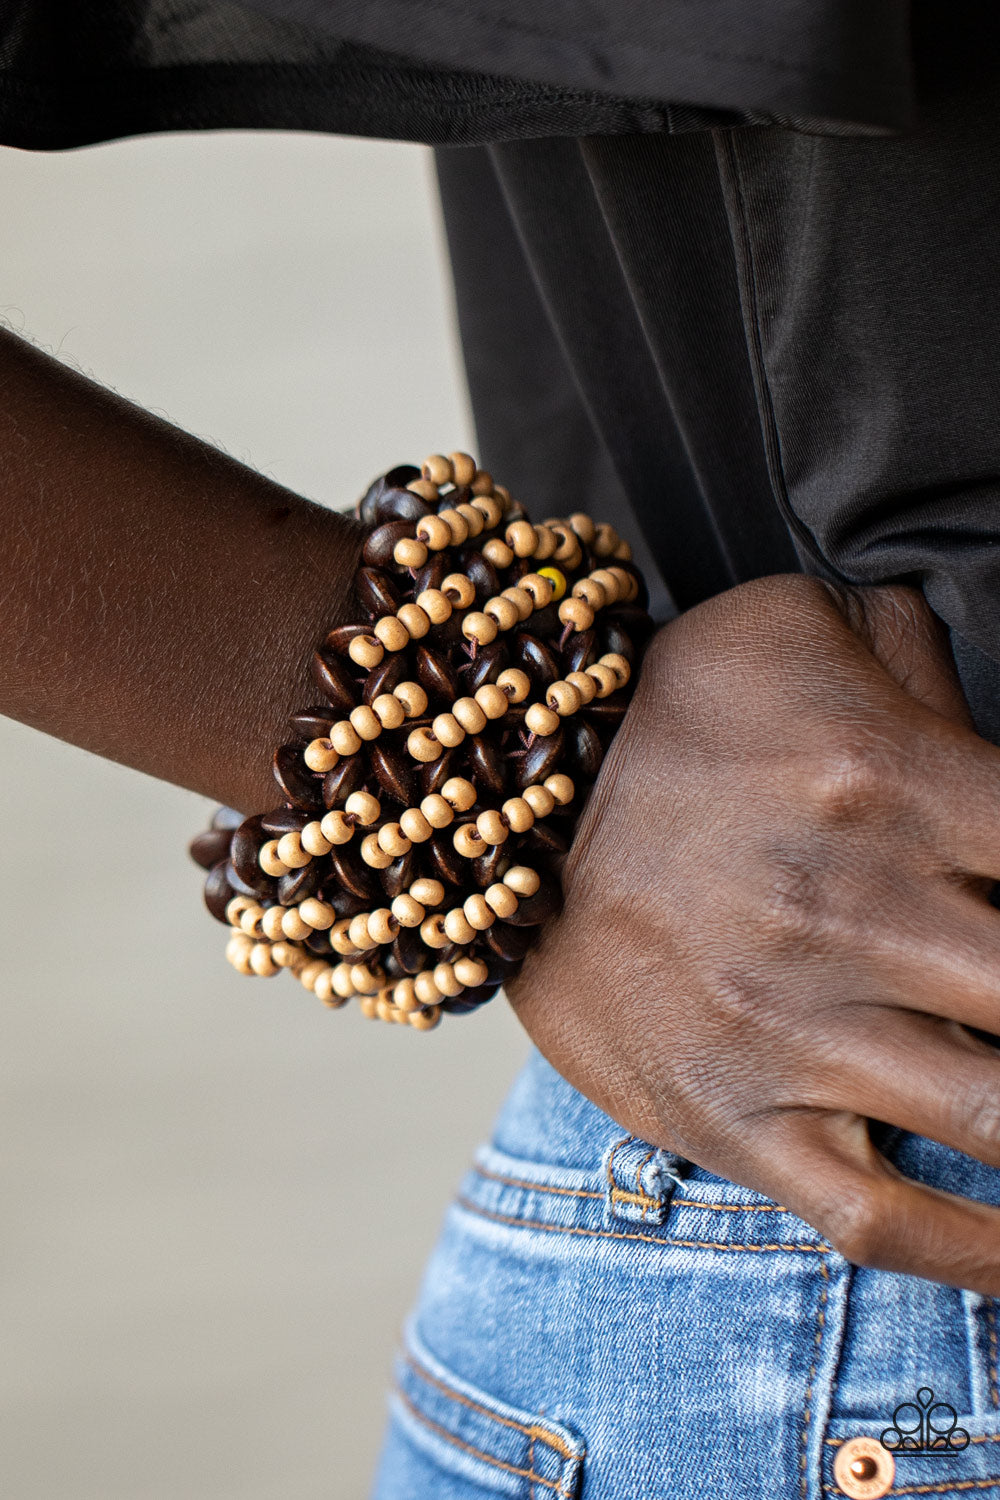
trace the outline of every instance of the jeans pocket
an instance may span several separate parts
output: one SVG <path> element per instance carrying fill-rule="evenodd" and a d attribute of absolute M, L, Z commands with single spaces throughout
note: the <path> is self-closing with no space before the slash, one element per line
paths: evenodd
<path fill-rule="evenodd" d="M 463 1500 L 485 1495 L 505 1495 L 517 1500 L 573 1500 L 581 1485 L 585 1448 L 581 1440 L 562 1424 L 546 1416 L 512 1407 L 453 1374 L 424 1348 L 411 1323 L 396 1368 L 395 1388 L 390 1399 L 390 1420 L 372 1500 Z"/>
<path fill-rule="evenodd" d="M 876 1500 L 883 1495 L 939 1496 L 954 1493 L 1000 1494 L 1000 1418 L 996 1415 L 963 1415 L 942 1404 L 922 1413 L 915 1400 L 901 1409 L 900 1426 L 894 1426 L 892 1413 L 875 1420 L 840 1418 L 828 1422 L 824 1437 L 823 1488 L 826 1495 L 847 1497 L 851 1500 Z"/>

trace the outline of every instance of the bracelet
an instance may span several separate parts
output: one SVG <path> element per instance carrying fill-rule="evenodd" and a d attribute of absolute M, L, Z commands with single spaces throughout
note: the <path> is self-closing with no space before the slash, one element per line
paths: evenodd
<path fill-rule="evenodd" d="M 189 850 L 207 873 L 204 899 L 211 914 L 232 929 L 225 955 L 239 973 L 270 978 L 285 969 L 332 1009 L 355 997 L 364 1015 L 431 1030 L 445 1013 L 467 1014 L 485 1002 L 519 969 L 542 924 L 560 909 L 559 871 L 584 803 L 628 703 L 642 652 L 653 628 L 644 581 L 615 529 L 580 513 L 538 524 L 464 452 L 393 468 L 371 486 L 354 511 L 369 528 L 354 589 L 364 620 L 332 629 L 313 655 L 312 677 L 325 702 L 292 714 L 289 738 L 272 757 L 281 805 L 250 817 L 223 807 Z"/>

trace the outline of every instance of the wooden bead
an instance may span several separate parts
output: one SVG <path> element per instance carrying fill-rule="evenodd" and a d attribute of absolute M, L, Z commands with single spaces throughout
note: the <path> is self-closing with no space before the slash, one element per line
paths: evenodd
<path fill-rule="evenodd" d="M 430 728 L 426 726 L 412 731 L 407 739 L 407 749 L 410 755 L 416 760 L 423 763 L 428 763 L 439 758 L 443 751 L 443 747 Z"/>
<path fill-rule="evenodd" d="M 528 709 L 525 715 L 525 726 L 532 734 L 547 736 L 555 733 L 559 725 L 559 715 L 552 709 L 541 703 L 534 703 Z"/>
<path fill-rule="evenodd" d="M 474 694 L 475 700 L 484 713 L 487 719 L 494 720 L 503 716 L 507 711 L 510 700 L 507 694 L 499 684 L 483 684 Z"/>
<path fill-rule="evenodd" d="M 461 609 L 468 609 L 475 601 L 475 587 L 466 574 L 456 572 L 448 575 L 442 580 L 441 589 L 448 597 L 454 606 Z"/>
<path fill-rule="evenodd" d="M 428 948 L 435 949 L 442 948 L 450 945 L 451 940 L 445 930 L 443 913 L 435 913 L 425 919 L 420 928 L 421 939 Z"/>
<path fill-rule="evenodd" d="M 568 716 L 578 711 L 582 703 L 581 695 L 576 688 L 566 681 L 557 681 L 549 686 L 546 692 L 546 704 L 562 717 Z"/>
<path fill-rule="evenodd" d="M 507 886 L 519 897 L 528 897 L 536 894 L 540 885 L 540 877 L 536 871 L 526 866 L 511 866 L 503 876 L 503 884 Z"/>
<path fill-rule="evenodd" d="M 488 614 L 482 611 L 469 611 L 462 620 L 462 634 L 471 641 L 483 646 L 490 644 L 496 637 L 498 633 L 498 627 L 496 621 Z"/>
<path fill-rule="evenodd" d="M 591 549 L 595 556 L 602 557 L 611 555 L 619 543 L 620 539 L 614 527 L 607 523 L 600 523 L 596 528 L 594 537 L 591 543 Z"/>
<path fill-rule="evenodd" d="M 369 922 L 369 914 L 361 913 L 354 916 L 350 921 L 348 929 L 348 934 L 353 949 L 360 952 L 368 949 L 374 941 L 370 931 Z"/>
<path fill-rule="evenodd" d="M 517 610 L 519 620 L 524 621 L 534 612 L 534 602 L 529 592 L 515 585 L 505 588 L 502 592 L 501 597 L 510 601 Z"/>
<path fill-rule="evenodd" d="M 321 857 L 329 853 L 333 843 L 323 834 L 321 822 L 315 820 L 306 824 L 301 831 L 300 835 L 302 846 L 309 854 L 315 857 Z"/>
<path fill-rule="evenodd" d="M 379 846 L 395 859 L 409 852 L 412 846 L 410 840 L 404 835 L 399 822 L 390 822 L 383 825 L 378 831 L 377 835 Z"/>
<path fill-rule="evenodd" d="M 396 617 L 403 625 L 411 639 L 420 639 L 427 635 L 431 623 L 429 618 L 422 608 L 415 603 L 405 603 L 399 607 Z"/>
<path fill-rule="evenodd" d="M 452 964 L 442 962 L 436 965 L 432 971 L 435 984 L 441 994 L 449 997 L 459 994 L 464 987 L 455 974 Z"/>
<path fill-rule="evenodd" d="M 377 696 L 373 701 L 371 706 L 379 721 L 382 728 L 390 730 L 400 727 L 405 718 L 405 712 L 402 704 L 397 697 L 390 693 L 385 693 Z"/>
<path fill-rule="evenodd" d="M 426 692 L 420 684 L 410 681 L 399 682 L 392 694 L 400 701 L 408 718 L 421 716 L 426 710 L 428 701 Z"/>
<path fill-rule="evenodd" d="M 440 519 L 448 526 L 450 534 L 450 542 L 452 546 L 461 546 L 467 539 L 469 535 L 469 527 L 465 519 L 457 509 L 450 507 L 439 512 Z"/>
<path fill-rule="evenodd" d="M 558 546 L 558 538 L 545 523 L 535 525 L 536 545 L 534 553 L 535 558 L 543 561 L 553 556 Z"/>
<path fill-rule="evenodd" d="M 553 520 L 548 523 L 557 539 L 557 545 L 554 557 L 555 561 L 570 568 L 577 566 L 582 558 L 581 550 L 578 539 L 568 524 L 564 522 Z"/>
<path fill-rule="evenodd" d="M 239 972 L 246 975 L 253 973 L 250 964 L 250 954 L 254 945 L 252 939 L 244 934 L 235 934 L 228 940 L 225 950 L 226 960 Z"/>
<path fill-rule="evenodd" d="M 441 992 L 434 981 L 433 972 L 426 969 L 414 977 L 413 981 L 416 999 L 423 1005 L 434 1004 L 442 998 Z"/>
<path fill-rule="evenodd" d="M 404 1014 L 409 1014 L 418 1010 L 421 1003 L 414 978 L 408 976 L 396 982 L 391 991 L 393 1005 Z"/>
<path fill-rule="evenodd" d="M 590 576 L 590 581 L 597 584 L 603 589 L 607 604 L 613 604 L 623 597 L 626 591 L 621 578 L 611 570 L 606 568 L 594 569 Z M 578 591 L 574 587 L 574 592 Z"/>
<path fill-rule="evenodd" d="M 265 910 L 260 920 L 261 929 L 265 937 L 272 942 L 280 940 L 283 934 L 282 921 L 284 908 L 280 906 L 273 906 Z"/>
<path fill-rule="evenodd" d="M 533 556 L 538 546 L 538 540 L 535 528 L 530 522 L 523 520 L 517 520 L 508 525 L 504 533 L 505 540 L 516 556 L 523 558 Z"/>
<path fill-rule="evenodd" d="M 289 872 L 290 867 L 283 862 L 277 852 L 278 841 L 273 839 L 266 842 L 259 851 L 258 860 L 260 867 L 268 876 L 279 877 Z"/>
<path fill-rule="evenodd" d="M 529 676 L 522 670 L 518 668 L 507 668 L 499 674 L 496 685 L 509 701 L 515 703 L 523 702 L 529 695 L 531 688 L 531 682 Z"/>
<path fill-rule="evenodd" d="M 455 976 L 464 987 L 475 987 L 485 983 L 488 975 L 487 965 L 482 960 L 466 955 L 455 961 L 453 968 Z"/>
<path fill-rule="evenodd" d="M 595 610 L 604 607 L 608 601 L 607 592 L 599 581 L 592 577 L 577 580 L 572 589 L 572 596 L 581 599 Z"/>
<path fill-rule="evenodd" d="M 300 833 L 296 831 L 291 831 L 281 837 L 277 844 L 276 852 L 279 860 L 291 869 L 301 868 L 310 863 L 311 855 L 303 848 Z"/>
<path fill-rule="evenodd" d="M 329 935 L 332 948 L 338 954 L 345 957 L 357 951 L 357 947 L 350 938 L 350 929 L 353 919 L 343 918 L 334 923 Z"/>
<path fill-rule="evenodd" d="M 453 809 L 439 793 L 427 795 L 420 803 L 420 811 L 434 829 L 441 829 L 447 827 L 454 819 L 455 814 Z"/>
<path fill-rule="evenodd" d="M 507 799 L 502 806 L 502 815 L 512 833 L 519 834 L 527 832 L 533 825 L 535 821 L 535 814 L 529 802 L 522 796 Z"/>
<path fill-rule="evenodd" d="M 422 591 L 416 598 L 416 603 L 427 616 L 431 624 L 438 625 L 445 623 L 450 617 L 452 613 L 452 603 L 441 589 L 431 588 Z"/>
<path fill-rule="evenodd" d="M 397 652 L 405 648 L 409 642 L 410 636 L 406 626 L 394 615 L 385 615 L 376 622 L 373 631 L 387 651 Z"/>
<path fill-rule="evenodd" d="M 440 1023 L 442 1012 L 439 1006 L 431 1006 L 410 1013 L 407 1017 L 407 1021 L 410 1027 L 422 1031 L 427 1031 L 433 1029 Z"/>
<path fill-rule="evenodd" d="M 528 804 L 533 814 L 536 819 L 547 817 L 552 811 L 556 803 L 556 799 L 548 788 L 543 785 L 536 784 L 526 788 L 522 794 L 523 798 Z"/>
<path fill-rule="evenodd" d="M 422 477 L 428 480 L 437 487 L 452 483 L 454 479 L 454 469 L 452 461 L 443 455 L 439 454 L 431 454 L 424 462 L 422 466 Z"/>
<path fill-rule="evenodd" d="M 264 908 L 258 903 L 251 903 L 245 907 L 240 916 L 239 925 L 242 931 L 246 934 L 256 938 L 262 934 L 261 921 L 264 914 Z"/>
<path fill-rule="evenodd" d="M 498 499 L 494 496 L 475 496 L 471 502 L 472 507 L 479 511 L 483 518 L 485 529 L 492 529 L 498 525 L 503 515 L 502 507 Z M 509 567 L 509 563 L 500 565 Z M 494 566 L 498 565 L 494 561 Z"/>
<path fill-rule="evenodd" d="M 618 681 L 615 673 L 611 668 L 598 662 L 586 669 L 587 675 L 593 679 L 596 685 L 597 697 L 603 698 L 608 696 L 618 688 Z"/>
<path fill-rule="evenodd" d="M 348 653 L 351 660 L 357 665 L 369 670 L 379 665 L 383 658 L 385 649 L 380 640 L 374 634 L 366 634 L 354 637 L 349 644 Z"/>
<path fill-rule="evenodd" d="M 381 720 L 370 705 L 360 705 L 350 712 L 349 722 L 362 741 L 370 741 L 376 739 L 382 731 Z"/>
<path fill-rule="evenodd" d="M 575 671 L 567 674 L 565 680 L 573 686 L 580 695 L 581 703 L 585 705 L 591 701 L 596 693 L 596 684 L 593 678 L 589 677 L 584 671 Z"/>
<path fill-rule="evenodd" d="M 513 549 L 505 542 L 497 537 L 489 540 L 482 548 L 482 556 L 496 569 L 503 570 L 511 566 L 515 555 Z"/>
<path fill-rule="evenodd" d="M 348 756 L 356 753 L 360 750 L 362 741 L 356 730 L 349 720 L 342 720 L 332 726 L 330 733 L 330 741 L 338 755 Z"/>
<path fill-rule="evenodd" d="M 453 748 L 460 744 L 465 738 L 465 731 L 460 722 L 453 713 L 446 712 L 436 715 L 433 720 L 431 728 L 436 739 L 447 748 Z"/>
<path fill-rule="evenodd" d="M 302 960 L 302 949 L 280 938 L 272 943 L 271 955 L 274 962 L 281 968 L 295 968 Z"/>
<path fill-rule="evenodd" d="M 453 452 L 449 456 L 453 471 L 453 480 L 456 486 L 464 487 L 472 484 L 477 472 L 477 467 L 475 461 L 469 454 L 462 452 Z"/>
<path fill-rule="evenodd" d="M 371 943 L 378 945 L 385 945 L 393 941 L 397 933 L 399 924 L 389 908 L 377 908 L 368 915 L 367 924 L 367 932 Z"/>
<path fill-rule="evenodd" d="M 415 569 L 423 567 L 427 560 L 428 554 L 428 549 L 425 543 L 416 537 L 405 537 L 396 542 L 393 553 L 393 560 L 400 566 Z"/>
<path fill-rule="evenodd" d="M 473 806 L 477 797 L 476 789 L 472 782 L 462 777 L 450 777 L 441 788 L 441 794 L 447 803 L 457 812 L 465 812 Z"/>
<path fill-rule="evenodd" d="M 409 894 L 417 901 L 425 906 L 438 906 L 445 898 L 445 888 L 442 882 L 435 878 L 423 877 L 417 879 L 410 887 Z"/>
<path fill-rule="evenodd" d="M 607 653 L 600 658 L 600 664 L 609 668 L 614 674 L 617 682 L 620 687 L 625 685 L 628 681 L 631 673 L 630 665 L 627 659 L 619 653 Z"/>
<path fill-rule="evenodd" d="M 312 930 L 295 907 L 291 907 L 284 910 L 282 920 L 282 930 L 285 937 L 293 941 L 302 941 L 311 934 Z"/>
<path fill-rule="evenodd" d="M 333 990 L 339 997 L 346 999 L 350 998 L 357 992 L 352 977 L 352 966 L 347 963 L 340 963 L 333 968 L 331 977 Z"/>
<path fill-rule="evenodd" d="M 324 774 L 336 766 L 340 757 L 329 738 L 321 737 L 313 740 L 306 746 L 303 752 L 303 759 L 310 770 Z"/>
<path fill-rule="evenodd" d="M 552 580 L 537 572 L 533 572 L 524 575 L 519 581 L 519 587 L 527 591 L 533 599 L 537 609 L 545 608 L 551 601 L 554 591 L 554 586 Z"/>
<path fill-rule="evenodd" d="M 363 826 L 373 826 L 381 815 L 381 805 L 378 798 L 366 791 L 357 791 L 350 794 L 345 801 L 344 812 L 357 824 Z"/>
<path fill-rule="evenodd" d="M 463 911 L 466 919 L 471 927 L 477 931 L 482 931 L 492 926 L 496 919 L 495 914 L 486 901 L 481 893 L 475 893 L 467 898 L 463 904 Z"/>
<path fill-rule="evenodd" d="M 372 1019 L 376 1018 L 378 1001 L 376 996 L 372 995 L 364 995 L 358 997 L 358 1009 L 365 1018 Z"/>
<path fill-rule="evenodd" d="M 249 906 L 256 904 L 250 897 L 240 894 L 231 898 L 225 909 L 226 920 L 234 926 L 239 926 L 240 918 L 243 912 Z"/>
<path fill-rule="evenodd" d="M 566 805 L 573 799 L 575 792 L 574 784 L 570 777 L 564 773 L 556 772 L 545 778 L 544 786 L 552 795 L 559 805 Z"/>
<path fill-rule="evenodd" d="M 403 927 L 418 927 L 423 921 L 427 915 L 424 907 L 409 894 L 405 893 L 396 897 L 391 904 L 392 914 Z"/>
<path fill-rule="evenodd" d="M 500 844 L 506 841 L 510 831 L 505 822 L 501 813 L 493 808 L 480 813 L 476 821 L 476 826 L 482 839 L 491 846 Z"/>
<path fill-rule="evenodd" d="M 568 524 L 584 546 L 590 546 L 595 537 L 597 528 L 590 516 L 584 513 L 574 513 L 568 517 Z"/>
<path fill-rule="evenodd" d="M 301 917 L 313 930 L 324 931 L 332 927 L 336 919 L 336 913 L 333 906 L 314 897 L 310 897 L 301 902 L 298 909 Z"/>
<path fill-rule="evenodd" d="M 444 918 L 444 925 L 446 934 L 453 943 L 468 944 L 474 940 L 476 931 L 468 921 L 462 907 L 458 907 L 449 911 Z"/>
<path fill-rule="evenodd" d="M 453 839 L 453 843 L 456 850 L 463 858 L 476 858 L 486 852 L 486 843 L 476 823 L 468 823 L 460 826 L 455 832 Z"/>
<path fill-rule="evenodd" d="M 318 958 L 305 964 L 299 972 L 298 977 L 301 984 L 311 992 L 320 974 L 329 969 L 330 965 Z"/>
<path fill-rule="evenodd" d="M 493 480 L 488 471 L 477 469 L 471 483 L 471 488 L 474 495 L 489 495 L 493 493 Z"/>
<path fill-rule="evenodd" d="M 573 596 L 562 599 L 558 607 L 558 618 L 563 625 L 571 625 L 576 632 L 590 629 L 594 622 L 594 609 L 584 601 Z"/>
<path fill-rule="evenodd" d="M 422 477 L 412 481 L 406 485 L 407 490 L 425 500 L 429 502 L 435 502 L 438 498 L 438 487 L 433 481 L 425 477 Z"/>
<path fill-rule="evenodd" d="M 465 733 L 478 734 L 486 725 L 487 719 L 484 711 L 474 698 L 468 696 L 457 699 L 452 706 L 452 714 Z"/>
<path fill-rule="evenodd" d="M 377 834 L 371 833 L 362 840 L 360 847 L 360 853 L 365 864 L 374 869 L 386 869 L 393 861 L 394 856 L 383 849 L 379 842 Z"/>
<path fill-rule="evenodd" d="M 354 825 L 345 815 L 343 811 L 335 809 L 325 814 L 320 823 L 320 827 L 324 837 L 333 845 L 342 845 L 350 841 L 354 835 Z"/>
<path fill-rule="evenodd" d="M 341 997 L 335 996 L 332 979 L 332 968 L 326 968 L 317 978 L 313 987 L 313 992 L 322 1003 L 329 1005 L 341 1004 Z"/>
<path fill-rule="evenodd" d="M 420 519 L 417 524 L 416 535 L 421 540 L 433 551 L 439 551 L 451 545 L 451 530 L 447 523 L 439 515 L 430 515 Z"/>
<path fill-rule="evenodd" d="M 399 825 L 405 837 L 412 843 L 422 843 L 429 839 L 434 831 L 433 826 L 421 811 L 417 808 L 408 808 L 400 816 Z"/>
<path fill-rule="evenodd" d="M 497 882 L 487 888 L 484 894 L 484 899 L 499 918 L 504 919 L 508 918 L 516 912 L 518 905 L 518 899 L 514 891 L 502 882 Z"/>
<path fill-rule="evenodd" d="M 488 600 L 484 606 L 484 612 L 494 620 L 500 631 L 507 631 L 520 621 L 520 614 L 515 602 L 500 595 Z"/>
<path fill-rule="evenodd" d="M 359 993 L 371 993 L 378 989 L 382 981 L 381 976 L 373 972 L 365 964 L 353 964 L 350 970 L 350 977 L 354 990 Z"/>

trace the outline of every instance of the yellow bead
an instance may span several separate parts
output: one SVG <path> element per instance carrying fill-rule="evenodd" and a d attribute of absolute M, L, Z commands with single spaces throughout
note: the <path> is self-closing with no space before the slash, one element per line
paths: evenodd
<path fill-rule="evenodd" d="M 321 857 L 330 852 L 333 843 L 323 835 L 321 822 L 313 821 L 305 825 L 301 832 L 301 840 L 303 848 L 314 857 Z"/>
<path fill-rule="evenodd" d="M 423 1005 L 433 1004 L 441 999 L 441 992 L 435 983 L 432 971 L 423 971 L 413 978 L 415 998 Z"/>
<path fill-rule="evenodd" d="M 484 711 L 473 697 L 463 697 L 456 700 L 452 706 L 452 714 L 465 732 L 471 734 L 479 734 L 485 726 L 487 721 Z"/>
<path fill-rule="evenodd" d="M 432 949 L 441 948 L 449 945 L 451 941 L 445 929 L 443 915 L 438 912 L 425 919 L 420 928 L 421 939 L 427 947 Z"/>
<path fill-rule="evenodd" d="M 558 681 L 551 684 L 546 692 L 546 704 L 561 716 L 568 716 L 578 711 L 582 702 L 581 696 L 575 687 L 565 681 Z"/>
<path fill-rule="evenodd" d="M 389 693 L 385 693 L 377 696 L 373 701 L 371 706 L 378 718 L 383 729 L 394 729 L 400 727 L 405 718 L 405 712 L 402 704 L 397 697 Z"/>
<path fill-rule="evenodd" d="M 408 853 L 412 847 L 411 842 L 403 833 L 400 824 L 396 822 L 389 822 L 380 828 L 377 835 L 379 846 L 394 859 Z"/>
<path fill-rule="evenodd" d="M 460 826 L 455 832 L 453 839 L 453 843 L 456 850 L 463 858 L 476 858 L 486 852 L 486 843 L 476 824 L 468 823 Z"/>
<path fill-rule="evenodd" d="M 509 834 L 509 830 L 502 814 L 494 809 L 488 809 L 479 815 L 476 826 L 482 839 L 491 846 L 501 844 L 506 841 Z"/>
<path fill-rule="evenodd" d="M 423 567 L 427 560 L 428 550 L 425 543 L 416 538 L 409 538 L 403 537 L 395 545 L 393 554 L 394 560 L 400 566 L 417 569 Z"/>
<path fill-rule="evenodd" d="M 474 694 L 475 700 L 489 720 L 496 719 L 503 716 L 507 711 L 510 700 L 502 687 L 497 684 L 483 684 Z"/>
<path fill-rule="evenodd" d="M 278 877 L 288 873 L 290 867 L 281 860 L 277 853 L 278 841 L 273 839 L 266 842 L 259 851 L 258 860 L 261 869 L 269 876 Z"/>

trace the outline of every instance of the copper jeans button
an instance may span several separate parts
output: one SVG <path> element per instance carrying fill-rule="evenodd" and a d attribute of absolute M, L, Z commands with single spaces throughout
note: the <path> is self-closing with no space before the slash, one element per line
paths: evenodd
<path fill-rule="evenodd" d="M 860 1436 L 847 1441 L 839 1449 L 834 1460 L 834 1476 L 840 1489 L 853 1500 L 877 1500 L 891 1488 L 895 1474 L 895 1464 L 893 1456 L 877 1439 Z"/>

